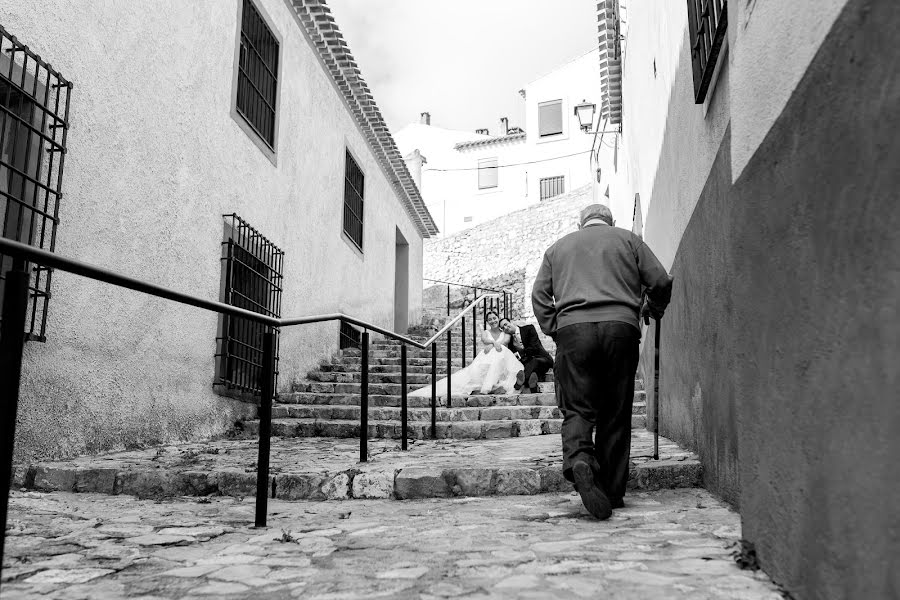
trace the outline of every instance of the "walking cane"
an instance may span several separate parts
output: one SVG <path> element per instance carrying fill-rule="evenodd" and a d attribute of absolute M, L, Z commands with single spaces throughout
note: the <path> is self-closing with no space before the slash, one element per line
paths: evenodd
<path fill-rule="evenodd" d="M 654 460 L 659 460 L 659 405 L 660 401 L 659 392 L 659 367 L 660 345 L 660 333 L 661 319 L 657 317 L 656 321 L 655 332 L 654 369 L 654 451 L 653 456 Z"/>

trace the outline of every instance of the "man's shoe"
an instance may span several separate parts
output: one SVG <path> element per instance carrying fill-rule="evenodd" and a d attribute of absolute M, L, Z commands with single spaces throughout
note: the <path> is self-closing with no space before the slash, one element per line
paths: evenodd
<path fill-rule="evenodd" d="M 537 374 L 533 372 L 529 377 L 528 382 L 528 387 L 535 391 L 539 389 L 538 383 L 539 383 Z"/>
<path fill-rule="evenodd" d="M 591 515 L 600 520 L 606 520 L 612 515 L 612 507 L 610 501 L 600 488 L 595 484 L 593 471 L 588 463 L 584 461 L 579 461 L 574 463 L 572 470 L 575 487 L 579 494 L 585 507 Z"/>
<path fill-rule="evenodd" d="M 525 380 L 524 374 L 524 370 L 520 370 L 516 375 L 516 382 L 514 386 L 514 389 L 519 390 L 522 386 Z"/>

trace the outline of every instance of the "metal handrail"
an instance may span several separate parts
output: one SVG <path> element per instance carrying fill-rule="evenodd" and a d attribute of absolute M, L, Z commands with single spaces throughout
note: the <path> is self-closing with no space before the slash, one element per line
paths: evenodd
<path fill-rule="evenodd" d="M 408 345 L 423 349 L 432 348 L 432 436 L 436 436 L 436 340 L 446 334 L 448 351 L 447 362 L 447 405 L 450 407 L 451 329 L 462 320 L 465 335 L 465 316 L 482 304 L 486 315 L 487 301 L 499 297 L 494 294 L 482 294 L 428 340 L 422 343 L 354 317 L 339 313 L 290 318 L 278 318 L 257 313 L 220 302 L 203 299 L 65 257 L 16 241 L 0 237 L 0 254 L 14 257 L 13 268 L 8 272 L 3 301 L 2 334 L 0 338 L 0 397 L 4 397 L 2 437 L 2 477 L 7 488 L 1 507 L 0 555 L 4 542 L 13 447 L 23 351 L 26 304 L 31 275 L 26 268 L 27 261 L 176 302 L 219 313 L 247 319 L 268 326 L 263 336 L 263 372 L 270 375 L 262 377 L 260 407 L 259 452 L 257 475 L 256 526 L 264 526 L 266 522 L 271 424 L 271 406 L 274 395 L 274 362 L 275 328 L 338 320 L 345 321 L 367 329 L 362 335 L 363 349 L 361 397 L 360 460 L 367 461 L 368 365 L 369 329 L 401 342 L 402 449 L 406 449 L 407 374 L 406 349 Z"/>
<path fill-rule="evenodd" d="M 487 298 L 498 297 L 491 294 L 481 295 L 446 326 L 425 343 L 420 342 L 355 317 L 340 313 L 333 313 L 300 317 L 278 318 L 265 315 L 216 301 L 203 299 L 111 271 L 106 269 L 64 257 L 54 253 L 6 238 L 0 238 L 0 253 L 18 256 L 46 266 L 152 295 L 212 311 L 243 318 L 274 327 L 282 327 L 331 321 L 341 320 L 381 334 L 421 349 L 426 349 L 437 339 L 453 326 L 467 310 Z"/>
<path fill-rule="evenodd" d="M 470 311 L 474 314 L 474 310 L 478 305 L 483 303 L 488 299 L 497 298 L 499 300 L 500 296 L 493 294 L 483 294 L 477 298 L 470 304 L 466 307 L 442 328 L 436 333 L 423 345 L 419 345 L 420 348 L 425 349 L 442 336 L 465 317 L 466 313 Z"/>
<path fill-rule="evenodd" d="M 427 278 L 423 277 L 423 281 L 427 281 L 435 283 L 439 283 L 448 285 L 452 285 L 465 288 L 470 288 L 492 292 L 499 293 L 509 292 L 509 290 L 498 289 L 488 288 L 483 286 L 477 285 L 470 285 Z"/>

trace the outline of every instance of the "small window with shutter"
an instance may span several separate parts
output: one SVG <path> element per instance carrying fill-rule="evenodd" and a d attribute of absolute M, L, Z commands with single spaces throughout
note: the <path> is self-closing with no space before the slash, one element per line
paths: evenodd
<path fill-rule="evenodd" d="M 498 187 L 498 162 L 495 157 L 490 159 L 483 159 L 478 161 L 478 189 L 486 189 Z"/>
<path fill-rule="evenodd" d="M 564 133 L 563 132 L 562 100 L 555 100 L 538 104 L 539 136 L 542 138 Z"/>

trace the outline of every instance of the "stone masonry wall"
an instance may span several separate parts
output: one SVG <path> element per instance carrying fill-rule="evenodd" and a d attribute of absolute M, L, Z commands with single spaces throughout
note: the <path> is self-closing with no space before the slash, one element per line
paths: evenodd
<path fill-rule="evenodd" d="M 512 213 L 445 238 L 426 240 L 424 247 L 424 277 L 470 285 L 477 285 L 514 291 L 513 314 L 516 319 L 534 320 L 530 297 L 535 278 L 546 249 L 562 236 L 576 229 L 579 211 L 592 201 L 591 186 L 585 186 L 564 195 Z M 446 298 L 446 286 L 442 290 Z M 451 303 L 454 292 L 451 288 Z"/>

